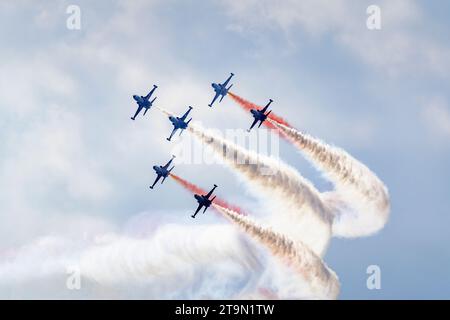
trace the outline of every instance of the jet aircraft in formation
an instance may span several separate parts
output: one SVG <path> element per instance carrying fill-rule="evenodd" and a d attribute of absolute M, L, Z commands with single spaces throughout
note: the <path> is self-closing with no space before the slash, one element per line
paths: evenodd
<path fill-rule="evenodd" d="M 189 123 L 192 119 L 192 118 L 187 121 L 185 121 L 188 115 L 193 108 L 190 106 L 189 105 L 188 109 L 185 114 L 181 117 L 169 116 L 169 119 L 174 127 L 174 128 L 170 136 L 166 139 L 170 142 L 172 137 L 178 129 L 180 129 L 180 137 L 183 130 L 184 130 L 188 127 Z"/>
<path fill-rule="evenodd" d="M 260 122 L 259 126 L 258 124 L 258 129 L 267 118 L 267 116 L 271 113 L 271 109 L 269 112 L 265 113 L 267 110 L 269 106 L 273 101 L 274 100 L 270 99 L 268 104 L 263 108 L 259 110 L 257 109 L 251 109 L 250 111 L 254 118 L 254 120 L 251 126 L 247 131 L 250 132 L 251 129 L 256 125 L 259 120 Z"/>
<path fill-rule="evenodd" d="M 229 82 L 234 75 L 232 72 L 229 77 L 226 81 L 221 84 L 222 83 L 213 83 L 210 85 L 214 88 L 215 94 L 215 95 L 212 101 L 209 105 L 210 108 L 218 98 L 220 95 L 221 97 L 219 103 L 223 100 L 223 98 L 227 95 L 229 90 L 232 86 L 232 83 L 227 89 L 227 86 Z"/>
<path fill-rule="evenodd" d="M 138 103 L 138 107 L 134 115 L 130 119 L 135 120 L 142 110 L 145 109 L 143 115 L 145 115 L 152 106 L 157 97 L 150 100 L 155 91 L 157 86 L 153 84 L 153 89 L 145 96 L 133 95 L 133 99 Z M 176 117 L 171 115 L 168 117 L 174 128 L 167 139 L 169 142 L 178 129 L 180 131 L 180 135 L 188 126 L 192 118 L 186 121 L 186 119 L 193 108 L 189 106 L 187 111 L 180 117 Z M 212 102 L 207 106 L 212 107 L 215 101 L 220 97 L 219 104 L 229 92 L 232 85 L 228 86 L 229 83 L 234 74 L 230 72 L 230 76 L 222 83 L 211 83 L 215 93 Z M 214 186 L 206 195 L 195 194 L 194 196 L 198 203 L 199 204 L 195 212 L 191 217 L 195 218 L 198 212 L 204 207 L 203 214 L 210 207 L 216 197 L 209 198 L 217 187 L 216 183 Z M 162 178 L 161 185 L 174 169 L 174 165 L 169 169 L 175 157 L 173 156 L 164 166 L 158 165 L 152 166 L 157 176 L 150 188 L 153 189 L 157 182 Z M 254 120 L 251 126 L 247 131 L 249 132 L 259 121 L 258 129 L 267 118 L 271 111 L 265 112 L 273 101 L 271 98 L 268 103 L 263 109 L 251 109 L 250 111 L 254 119 Z"/>
<path fill-rule="evenodd" d="M 200 210 L 204 207 L 204 209 L 203 214 L 208 209 L 216 197 L 216 196 L 210 199 L 210 197 L 214 191 L 217 187 L 217 186 L 215 183 L 214 186 L 206 195 L 195 194 L 194 196 L 198 203 L 199 204 L 195 212 L 191 217 L 194 218 Z"/>
<path fill-rule="evenodd" d="M 145 115 L 150 108 L 152 107 L 153 103 L 156 99 L 156 97 L 150 101 L 150 99 L 157 87 L 156 85 L 153 85 L 153 89 L 145 96 L 133 95 L 133 99 L 135 100 L 138 105 L 138 107 L 135 113 L 130 119 L 135 120 L 136 116 L 140 113 L 142 109 L 146 109 L 145 110 L 143 115 Z"/>
<path fill-rule="evenodd" d="M 176 156 L 172 156 L 172 158 L 163 166 L 156 166 L 158 165 L 153 166 L 153 168 L 157 175 L 156 179 L 153 184 L 154 185 L 150 186 L 150 189 L 153 189 L 155 185 L 160 179 L 162 176 L 163 180 L 162 179 L 161 184 L 163 184 L 164 180 L 169 176 L 174 167 L 173 165 L 173 167 L 169 169 L 169 167 L 174 159 L 175 157 Z"/>

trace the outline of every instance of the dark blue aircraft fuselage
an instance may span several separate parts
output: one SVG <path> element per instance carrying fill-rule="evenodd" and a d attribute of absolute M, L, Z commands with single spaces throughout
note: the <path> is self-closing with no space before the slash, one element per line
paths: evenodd
<path fill-rule="evenodd" d="M 179 129 L 183 129 L 183 130 L 187 128 L 188 126 L 188 124 L 184 121 L 178 117 L 173 116 L 169 116 L 169 120 L 170 120 L 174 127 L 174 128 Z"/>
<path fill-rule="evenodd" d="M 197 201 L 199 204 L 200 205 L 207 208 L 211 205 L 212 201 L 204 196 L 205 195 L 201 195 L 195 194 L 194 196 Z"/>
<path fill-rule="evenodd" d="M 158 176 L 167 177 L 169 175 L 169 171 L 168 169 L 163 167 L 164 166 L 158 166 L 157 165 L 153 166 L 153 168 L 154 170 Z"/>
<path fill-rule="evenodd" d="M 228 89 L 224 86 L 221 84 L 216 83 L 212 83 L 211 85 L 214 89 L 214 91 L 218 94 L 222 96 L 224 96 L 228 93 Z"/>
<path fill-rule="evenodd" d="M 134 100 L 135 100 L 140 107 L 147 108 L 151 106 L 151 102 L 149 100 L 145 99 L 145 97 L 137 95 L 133 95 Z"/>
<path fill-rule="evenodd" d="M 255 120 L 260 121 L 265 121 L 267 117 L 267 115 L 263 113 L 263 112 L 259 110 L 251 109 L 250 111 L 255 119 Z"/>

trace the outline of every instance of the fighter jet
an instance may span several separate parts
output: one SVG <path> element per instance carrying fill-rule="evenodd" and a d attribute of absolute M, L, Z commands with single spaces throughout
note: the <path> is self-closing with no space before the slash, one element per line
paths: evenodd
<path fill-rule="evenodd" d="M 155 170 L 157 176 L 155 182 L 152 183 L 154 184 L 150 186 L 150 189 L 152 189 L 162 176 L 163 178 L 160 184 L 163 184 L 164 180 L 168 177 L 173 168 L 175 168 L 175 166 L 169 169 L 169 167 L 175 157 L 176 156 L 172 156 L 172 160 L 171 158 L 164 166 L 153 166 L 153 170 Z"/>
<path fill-rule="evenodd" d="M 187 128 L 189 123 L 192 119 L 192 118 L 185 122 L 187 116 L 192 109 L 192 108 L 190 105 L 189 108 L 187 112 L 180 118 L 180 117 L 169 116 L 169 120 L 170 120 L 174 127 L 174 128 L 170 136 L 166 139 L 170 142 L 172 137 L 178 129 L 181 129 L 180 136 L 183 131 L 183 130 Z"/>
<path fill-rule="evenodd" d="M 214 186 L 211 190 L 211 191 L 204 195 L 195 194 L 194 196 L 197 201 L 199 204 L 198 208 L 197 209 L 193 215 L 191 216 L 193 219 L 202 208 L 202 207 L 206 207 L 205 208 L 203 212 L 204 214 L 206 210 L 207 210 L 212 203 L 216 197 L 215 195 L 212 199 L 209 199 L 209 198 L 212 194 L 217 186 L 215 183 Z"/>
<path fill-rule="evenodd" d="M 156 96 L 153 100 L 149 100 L 152 95 L 158 86 L 154 85 L 153 84 L 153 89 L 149 92 L 147 96 L 143 96 L 133 95 L 133 99 L 135 100 L 138 105 L 138 108 L 136 112 L 133 117 L 130 118 L 134 121 L 136 117 L 141 111 L 144 107 L 145 110 L 143 115 L 145 115 L 147 112 L 151 107 L 153 103 L 156 99 Z"/>
<path fill-rule="evenodd" d="M 215 93 L 215 95 L 212 101 L 212 102 L 207 106 L 212 107 L 213 104 L 219 96 L 222 96 L 219 101 L 219 104 L 222 100 L 227 94 L 232 85 L 230 85 L 227 89 L 226 85 L 227 86 L 230 80 L 234 75 L 232 72 L 231 74 L 227 80 L 223 83 L 222 84 L 218 83 L 213 83 L 211 84 L 214 89 Z"/>
<path fill-rule="evenodd" d="M 260 121 L 260 123 L 258 127 L 258 129 L 267 118 L 267 116 L 271 113 L 271 109 L 266 115 L 265 113 L 267 110 L 269 106 L 273 101 L 274 100 L 270 99 L 268 104 L 262 109 L 261 110 L 253 109 L 250 110 L 254 118 L 254 120 L 251 126 L 247 131 L 250 132 L 251 129 L 255 126 L 258 121 Z"/>

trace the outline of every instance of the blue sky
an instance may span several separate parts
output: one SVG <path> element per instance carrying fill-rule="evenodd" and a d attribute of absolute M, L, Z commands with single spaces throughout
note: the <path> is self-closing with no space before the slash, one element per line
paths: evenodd
<path fill-rule="evenodd" d="M 0 250 L 19 248 L 47 235 L 74 235 L 81 232 L 96 233 L 125 230 L 131 218 L 144 212 L 170 212 L 176 217 L 162 216 L 163 221 L 180 221 L 193 205 L 191 195 L 171 182 L 152 194 L 146 186 L 153 180 L 151 165 L 165 161 L 173 146 L 164 142 L 170 128 L 168 121 L 154 109 L 134 124 L 127 120 L 135 109 L 131 94 L 144 93 L 154 83 L 158 84 L 158 102 L 167 109 L 182 113 L 188 104 L 196 106 L 196 115 L 207 126 L 223 129 L 248 127 L 249 118 L 227 98 L 214 111 L 205 108 L 212 95 L 210 82 L 222 80 L 230 71 L 236 73 L 234 91 L 259 105 L 273 97 L 275 111 L 297 127 L 343 148 L 371 168 L 387 185 L 391 198 L 391 217 L 386 227 L 374 236 L 354 239 L 332 239 L 325 260 L 341 280 L 341 299 L 450 298 L 449 201 L 450 173 L 450 112 L 449 95 L 450 48 L 447 41 L 449 4 L 443 1 L 337 1 L 218 1 L 155 1 L 68 1 L 4 2 L 0 3 L 0 58 L 0 134 L 4 137 L 0 149 Z M 177 172 L 201 185 L 209 185 L 211 174 L 221 183 L 221 194 L 249 208 L 261 205 L 226 168 L 218 166 L 181 165 Z M 295 167 L 321 190 L 332 188 L 291 146 L 283 142 L 280 149 L 283 160 Z M 371 3 L 381 6 L 382 30 L 371 31 L 366 28 L 366 9 Z M 382 290 L 366 289 L 366 267 L 371 264 L 380 265 L 382 273 Z M 81 31 L 66 29 L 66 8 L 71 3 L 81 7 Z M 11 285 L 0 292 L 5 297 L 24 294 L 25 286 L 14 291 Z M 217 222 L 214 217 L 206 217 L 204 223 Z"/>

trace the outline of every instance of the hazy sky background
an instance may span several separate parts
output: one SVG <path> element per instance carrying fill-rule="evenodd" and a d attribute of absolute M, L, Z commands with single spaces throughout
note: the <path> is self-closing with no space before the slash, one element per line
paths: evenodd
<path fill-rule="evenodd" d="M 171 130 L 169 121 L 157 110 L 150 110 L 145 117 L 134 122 L 129 119 L 136 109 L 132 94 L 146 94 L 153 84 L 158 84 L 158 104 L 177 113 L 183 113 L 188 105 L 195 106 L 193 116 L 207 126 L 223 129 L 248 127 L 252 119 L 228 98 L 211 110 L 207 106 L 213 95 L 210 82 L 224 80 L 231 71 L 235 73 L 233 91 L 260 105 L 274 98 L 273 110 L 297 127 L 343 148 L 372 169 L 388 186 L 391 197 L 391 217 L 386 227 L 374 236 L 350 240 L 333 238 L 324 260 L 338 275 L 341 282 L 341 299 L 450 298 L 450 168 L 450 46 L 448 42 L 450 4 L 445 1 L 255 1 L 152 1 L 1 1 L 0 6 L 0 207 L 0 255 L 48 236 L 72 236 L 126 230 L 138 215 L 156 213 L 164 219 L 192 225 L 188 214 L 195 206 L 192 196 L 169 179 L 162 188 L 149 192 L 148 185 L 155 179 L 151 166 L 167 162 L 173 146 L 165 140 Z M 214 182 L 219 183 L 221 196 L 249 208 L 262 205 L 245 190 L 240 181 L 225 167 L 181 164 L 174 171 L 206 188 Z M 324 191 L 331 187 L 289 144 L 281 143 L 281 157 Z M 381 6 L 382 30 L 371 31 L 366 28 L 366 9 L 371 3 Z M 382 275 L 382 290 L 366 289 L 366 267 L 372 264 L 380 265 Z M 81 31 L 66 29 L 66 8 L 71 3 L 81 7 Z M 0 297 L 33 296 L 24 282 L 0 288 Z M 212 215 L 206 215 L 194 223 L 201 224 L 220 221 Z"/>

